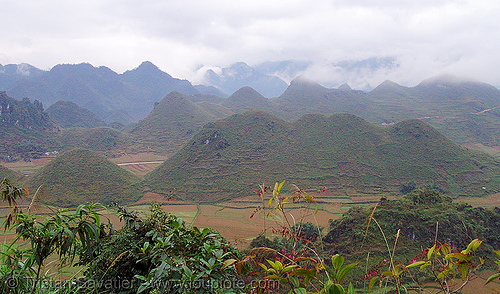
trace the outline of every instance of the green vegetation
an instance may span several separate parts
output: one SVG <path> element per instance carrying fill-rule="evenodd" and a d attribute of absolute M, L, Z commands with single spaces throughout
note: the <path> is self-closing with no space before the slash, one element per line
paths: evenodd
<path fill-rule="evenodd" d="M 273 222 L 275 231 L 279 236 L 273 241 L 282 244 L 278 249 L 269 248 L 265 237 L 259 236 L 253 244 L 267 247 L 256 247 L 244 253 L 233 247 L 215 231 L 188 227 L 183 220 L 163 211 L 160 204 L 152 204 L 148 216 L 144 218 L 124 207 L 115 206 L 126 226 L 115 232 L 99 212 L 103 208 L 98 204 L 81 205 L 74 210 L 53 210 L 50 216 L 32 214 L 33 200 L 26 213 L 17 205 L 25 193 L 7 181 L 1 181 L 0 188 L 2 199 L 12 208 L 4 224 L 4 228 L 16 228 L 17 237 L 10 243 L 0 245 L 0 293 L 228 293 L 332 293 L 349 294 L 370 292 L 391 293 L 426 292 L 437 288 L 440 293 L 456 293 L 464 290 L 468 283 L 478 277 L 478 272 L 484 268 L 500 266 L 500 251 L 492 257 L 488 253 L 500 240 L 494 233 L 499 229 L 500 212 L 472 208 L 466 204 L 453 204 L 451 199 L 432 190 L 415 190 L 399 200 L 384 200 L 373 209 L 352 209 L 340 220 L 332 222 L 331 231 L 324 238 L 318 225 L 303 222 L 304 216 L 318 208 L 314 198 L 293 184 L 293 194 L 283 194 L 284 182 L 275 184 L 273 189 L 261 185 L 257 191 L 262 204 L 261 208 Z M 58 274 L 63 266 L 78 266 L 83 269 L 69 277 L 62 277 Z M 500 276 L 497 272 L 484 280 L 484 286 L 489 286 Z M 299 214 L 291 215 L 289 209 L 294 204 L 303 205 Z M 59 263 L 50 265 L 50 256 L 58 256 Z M 437 228 L 426 229 L 436 220 Z M 486 238 L 470 240 L 477 234 Z"/>
<path fill-rule="evenodd" d="M 242 88 L 235 92 L 229 97 L 219 104 L 230 109 L 238 113 L 250 110 L 260 110 L 269 112 L 273 112 L 274 108 L 277 106 L 252 88 L 247 86 Z"/>
<path fill-rule="evenodd" d="M 100 202 L 105 204 L 109 204 L 113 202 L 126 203 L 136 200 L 141 196 L 141 192 L 138 187 L 138 178 L 129 172 L 112 163 L 102 156 L 89 150 L 81 149 L 76 149 L 64 153 L 60 155 L 41 169 L 28 179 L 27 185 L 31 191 L 36 191 L 40 186 L 45 194 L 42 199 L 43 202 L 59 206 L 66 207 L 89 202 Z"/>
<path fill-rule="evenodd" d="M 63 151 L 78 148 L 84 148 L 103 153 L 111 152 L 115 150 L 126 149 L 131 144 L 129 134 L 121 132 L 115 129 L 106 127 L 101 127 L 97 128 L 93 128 L 89 129 L 85 128 L 77 128 L 65 129 L 56 136 L 57 141 Z"/>
<path fill-rule="evenodd" d="M 1 165 L 0 166 L 0 179 L 10 179 L 15 182 L 18 180 L 22 179 L 22 175 L 12 170 Z"/>
<path fill-rule="evenodd" d="M 178 92 L 172 92 L 160 101 L 156 102 L 171 85 L 165 85 L 161 89 L 153 87 L 156 82 L 174 80 L 148 62 L 137 69 L 124 74 L 125 84 L 133 89 L 131 93 L 124 93 L 115 79 L 119 76 L 101 68 L 96 73 L 90 74 L 94 69 L 89 65 L 79 65 L 73 68 L 95 81 L 85 85 L 90 90 L 99 78 L 110 79 L 113 88 L 124 101 L 145 91 L 143 103 L 133 102 L 135 113 L 125 113 L 121 105 L 114 105 L 115 109 L 108 109 L 113 104 L 108 101 L 95 105 L 89 100 L 86 105 L 110 121 L 121 116 L 125 122 L 132 117 L 142 117 L 154 102 L 155 107 L 148 116 L 133 126 L 128 126 L 131 135 L 130 144 L 118 144 L 106 147 L 115 149 L 128 148 L 133 152 L 152 150 L 170 154 L 176 151 L 207 123 L 249 110 L 262 110 L 286 119 L 293 119 L 309 113 L 329 114 L 343 112 L 357 115 L 373 123 L 394 123 L 405 119 L 422 118 L 456 142 L 481 149 L 477 144 L 494 147 L 500 143 L 498 107 L 500 103 L 500 91 L 489 85 L 477 82 L 455 81 L 449 78 L 439 78 L 423 82 L 415 87 L 404 87 L 389 81 L 383 83 L 369 93 L 353 90 L 349 88 L 330 89 L 298 77 L 280 97 L 268 99 L 249 87 L 241 88 L 228 98 L 194 103 Z M 18 101 L 8 97 L 3 92 L 2 99 L 13 105 L 17 105 L 14 112 L 10 114 L 2 113 L 5 117 L 0 125 L 0 136 L 8 143 L 0 149 L 3 154 L 15 151 L 28 159 L 47 151 L 69 149 L 63 143 L 69 140 L 70 144 L 79 140 L 69 138 L 74 131 L 62 136 L 63 142 L 59 142 L 49 130 L 53 130 L 54 126 L 47 113 L 63 127 L 91 127 L 104 125 L 95 115 L 71 102 L 57 102 L 44 112 L 40 102 Z M 178 86 L 188 92 L 195 91 L 186 81 L 178 81 Z M 158 80 L 154 82 L 141 75 L 148 72 L 154 73 Z M 69 67 L 56 67 L 63 74 L 69 73 Z M 102 98 L 101 89 L 93 94 Z M 14 142 L 24 146 L 10 146 Z M 74 95 L 82 94 L 75 89 Z"/>
<path fill-rule="evenodd" d="M 218 118 L 212 115 L 210 111 L 205 111 L 204 109 L 188 100 L 184 95 L 176 92 L 172 92 L 154 106 L 155 107 L 148 116 L 135 125 L 131 131 L 135 144 L 142 146 L 142 149 L 151 148 L 165 152 L 172 152 L 178 149 L 207 123 Z"/>
<path fill-rule="evenodd" d="M 183 220 L 161 210 L 161 205 L 152 205 L 149 216 L 145 221 L 135 214 L 121 208 L 121 215 L 127 224 L 124 228 L 104 239 L 101 254 L 91 265 L 85 273 L 87 277 L 99 277 L 99 279 L 117 281 L 119 285 L 124 285 L 121 281 L 126 282 L 135 281 L 134 285 L 126 292 L 151 293 L 158 291 L 165 293 L 207 293 L 221 293 L 223 288 L 223 281 L 233 286 L 232 281 L 236 278 L 236 274 L 229 266 L 232 259 L 239 258 L 239 252 L 217 233 L 209 229 L 189 228 Z M 102 287 L 103 292 L 107 288 Z"/>
<path fill-rule="evenodd" d="M 449 140 L 427 124 L 418 120 L 409 120 L 387 127 L 376 126 L 350 114 L 339 114 L 328 117 L 321 115 L 306 115 L 291 123 L 260 111 L 252 111 L 208 124 L 178 152 L 145 177 L 145 183 L 154 191 L 166 195 L 175 189 L 177 198 L 204 201 L 213 201 L 247 195 L 252 189 L 250 183 L 267 182 L 283 178 L 303 186 L 326 186 L 330 192 L 342 195 L 350 194 L 373 195 L 385 193 L 398 194 L 401 184 L 413 181 L 421 186 L 429 184 L 429 179 L 452 195 L 480 196 L 500 191 L 500 184 L 497 180 L 500 173 L 500 165 L 493 157 L 461 147 Z"/>
<path fill-rule="evenodd" d="M 423 259 L 422 250 L 426 255 L 428 247 L 446 244 L 453 250 L 467 247 L 474 237 L 484 241 L 480 254 L 491 258 L 493 249 L 500 247 L 500 238 L 496 232 L 500 229 L 500 210 L 495 209 L 474 208 L 465 203 L 454 203 L 452 199 L 433 190 L 425 189 L 418 189 L 397 200 L 382 200 L 377 206 L 367 208 L 355 207 L 351 209 L 340 219 L 331 222 L 330 230 L 323 240 L 327 252 L 338 252 L 350 260 L 366 260 L 368 252 L 369 258 L 366 264 L 366 271 L 358 269 L 355 274 L 360 282 L 355 285 L 362 286 L 362 281 L 375 276 L 382 276 L 382 268 L 387 265 L 388 255 L 393 249 L 391 244 L 397 243 L 392 254 L 395 263 L 406 266 Z M 425 277 L 417 275 L 412 278 L 421 279 Z M 406 275 L 406 282 L 410 281 L 410 276 Z M 387 243 L 391 245 L 388 251 Z M 489 262 L 487 266 L 493 266 Z"/>
<path fill-rule="evenodd" d="M 55 145 L 54 141 L 52 137 L 56 127 L 50 120 L 48 116 L 43 110 L 42 104 L 36 100 L 33 102 L 26 98 L 21 101 L 8 97 L 5 92 L 0 91 L 0 140 L 2 143 L 0 147 L 0 155 L 3 160 L 11 160 L 15 157 L 20 157 L 20 159 L 29 159 L 38 156 Z"/>
<path fill-rule="evenodd" d="M 64 128 L 82 127 L 83 128 L 92 128 L 104 126 L 107 124 L 98 118 L 99 117 L 87 109 L 80 107 L 74 103 L 69 101 L 58 101 L 50 106 L 46 111 L 52 121 Z"/>

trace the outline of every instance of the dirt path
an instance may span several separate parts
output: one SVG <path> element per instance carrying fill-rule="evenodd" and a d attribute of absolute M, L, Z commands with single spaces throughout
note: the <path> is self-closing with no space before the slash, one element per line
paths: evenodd
<path fill-rule="evenodd" d="M 139 165 L 156 164 L 161 164 L 165 161 L 151 161 L 147 162 L 135 162 L 121 163 L 116 164 L 119 166 Z"/>
<path fill-rule="evenodd" d="M 500 108 L 500 106 L 496 106 L 498 107 L 495 107 L 487 109 L 474 113 L 471 114 L 479 115 L 482 114 L 486 112 L 488 112 L 495 109 Z"/>

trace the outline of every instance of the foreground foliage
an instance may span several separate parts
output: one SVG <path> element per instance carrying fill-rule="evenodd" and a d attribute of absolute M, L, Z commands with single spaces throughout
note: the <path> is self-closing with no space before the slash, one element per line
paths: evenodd
<path fill-rule="evenodd" d="M 3 244 L 0 249 L 0 293 L 292 293 L 356 293 L 378 291 L 384 293 L 406 293 L 413 291 L 422 293 L 455 293 L 462 291 L 469 282 L 477 278 L 478 271 L 491 266 L 500 267 L 500 251 L 495 251 L 497 258 L 493 264 L 487 253 L 491 248 L 483 239 L 495 240 L 495 236 L 483 236 L 479 239 L 468 240 L 463 232 L 451 234 L 445 216 L 454 210 L 463 228 L 471 230 L 470 234 L 484 234 L 497 227 L 487 222 L 499 223 L 495 211 L 477 210 L 463 204 L 453 204 L 449 198 L 431 190 L 417 190 L 396 201 L 384 200 L 377 206 L 368 210 L 352 209 L 338 222 L 332 222 L 332 230 L 323 239 L 320 226 L 304 221 L 304 216 L 316 210 L 316 201 L 311 195 L 294 185 L 295 194 L 283 196 L 282 191 L 285 182 L 277 183 L 273 189 L 263 186 L 257 191 L 263 205 L 257 211 L 274 221 L 273 231 L 279 235 L 272 241 L 262 235 L 252 242 L 254 248 L 244 253 L 231 246 L 224 238 L 212 230 L 189 227 L 183 220 L 163 211 L 160 204 L 152 204 L 149 214 L 145 217 L 118 205 L 114 206 L 126 226 L 116 232 L 100 213 L 107 209 L 99 204 L 81 205 L 72 210 L 53 210 L 50 216 L 33 214 L 37 195 L 24 213 L 18 201 L 29 194 L 27 190 L 20 190 L 5 179 L 0 185 L 2 198 L 11 208 L 4 225 L 5 229 L 16 229 L 17 237 L 9 244 Z M 422 219 L 431 221 L 430 216 L 434 214 L 443 219 L 433 229 L 434 233 L 413 230 L 408 235 L 402 206 L 409 213 L 416 209 Z M 57 269 L 67 265 L 82 266 L 83 270 L 68 278 L 57 275 Z M 289 205 L 301 205 L 303 215 L 291 215 L 288 210 Z M 500 277 L 500 273 L 495 273 L 484 282 L 488 288 Z M 366 242 L 368 237 L 371 244 L 363 250 L 357 248 L 356 244 Z M 348 236 L 335 231 L 344 224 Z M 329 240 L 334 236 L 339 247 L 333 247 Z M 416 227 L 421 220 L 415 215 L 411 215 Z M 412 248 L 421 252 L 410 259 Z M 400 210 L 399 221 L 391 210 Z M 471 212 L 476 223 L 465 217 Z M 419 250 L 420 242 L 428 242 L 430 246 L 421 246 Z M 430 289 L 429 282 L 433 283 L 438 290 Z"/>
<path fill-rule="evenodd" d="M 101 255 L 94 261 L 86 272 L 86 276 L 102 280 L 116 280 L 120 286 L 130 282 L 130 289 L 124 290 L 152 293 L 193 293 L 208 293 L 223 292 L 224 288 L 235 286 L 236 272 L 229 266 L 238 255 L 238 251 L 216 232 L 208 229 L 189 228 L 183 220 L 161 210 L 161 206 L 153 203 L 150 213 L 150 217 L 142 221 L 137 215 L 121 208 L 121 214 L 128 224 L 126 227 L 103 240 L 103 250 Z M 100 290 L 106 290 L 104 286 Z"/>

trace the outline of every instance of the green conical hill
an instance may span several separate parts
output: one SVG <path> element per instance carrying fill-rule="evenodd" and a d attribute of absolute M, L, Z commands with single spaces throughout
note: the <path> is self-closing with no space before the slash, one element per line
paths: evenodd
<path fill-rule="evenodd" d="M 137 177 L 109 161 L 104 157 L 94 152 L 83 149 L 75 149 L 62 154 L 45 166 L 35 174 L 28 179 L 27 186 L 33 191 L 42 186 L 44 193 L 42 201 L 53 205 L 65 207 L 88 202 L 99 202 L 105 204 L 109 204 L 113 202 L 126 203 L 133 201 L 139 198 L 141 193 L 135 184 L 139 181 Z"/>
<path fill-rule="evenodd" d="M 247 86 L 240 89 L 234 93 L 224 101 L 220 104 L 231 109 L 235 109 L 239 112 L 243 112 L 249 110 L 261 110 L 270 111 L 270 109 L 274 107 L 270 101 L 252 88 Z"/>
<path fill-rule="evenodd" d="M 477 196 L 500 191 L 500 182 L 495 180 L 500 174 L 500 164 L 492 157 L 463 148 L 449 140 L 427 124 L 418 120 L 409 120 L 387 127 L 373 125 L 356 116 L 348 114 L 338 114 L 330 116 L 315 114 L 306 115 L 291 123 L 261 111 L 251 111 L 208 124 L 176 154 L 146 177 L 145 181 L 154 191 L 166 194 L 175 189 L 180 198 L 208 201 L 248 195 L 261 183 L 270 185 L 277 181 L 287 180 L 300 186 L 309 188 L 327 186 L 330 192 L 340 195 L 398 193 L 401 184 L 412 181 L 422 184 L 436 183 L 454 195 L 464 194 Z"/>
<path fill-rule="evenodd" d="M 207 123 L 216 119 L 213 115 L 190 101 L 183 95 L 177 92 L 171 92 L 158 103 L 148 116 L 139 122 L 131 131 L 135 138 L 135 143 L 158 148 L 159 150 L 168 151 L 177 149 L 189 139 Z"/>

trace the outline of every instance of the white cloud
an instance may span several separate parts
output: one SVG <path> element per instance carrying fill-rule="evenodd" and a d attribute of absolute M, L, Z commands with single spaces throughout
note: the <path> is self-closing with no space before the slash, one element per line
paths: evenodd
<path fill-rule="evenodd" d="M 321 0 L 313 2 L 302 0 L 277 1 L 257 0 L 252 1 L 152 0 L 139 2 L 130 0 L 102 0 L 74 1 L 58 0 L 36 1 L 31 0 L 21 1 L 4 0 L 2 4 L 3 16 L 0 20 L 0 64 L 26 62 L 45 70 L 59 63 L 89 62 L 95 65 L 106 65 L 119 72 L 135 67 L 144 60 L 149 60 L 174 76 L 190 79 L 199 79 L 199 67 L 226 66 L 240 60 L 252 65 L 269 60 L 310 60 L 315 63 L 306 73 L 324 84 L 340 84 L 346 81 L 353 86 L 367 84 L 374 86 L 386 79 L 409 85 L 415 85 L 423 79 L 442 72 L 447 72 L 468 76 L 500 86 L 500 78 L 497 72 L 500 61 L 497 51 L 500 45 L 498 16 L 500 12 L 500 0 L 461 0 L 457 1 L 435 0 L 386 0 L 382 1 L 360 0 Z M 331 66 L 343 60 L 364 60 L 373 57 L 394 57 L 399 67 L 374 70 L 345 71 Z"/>

